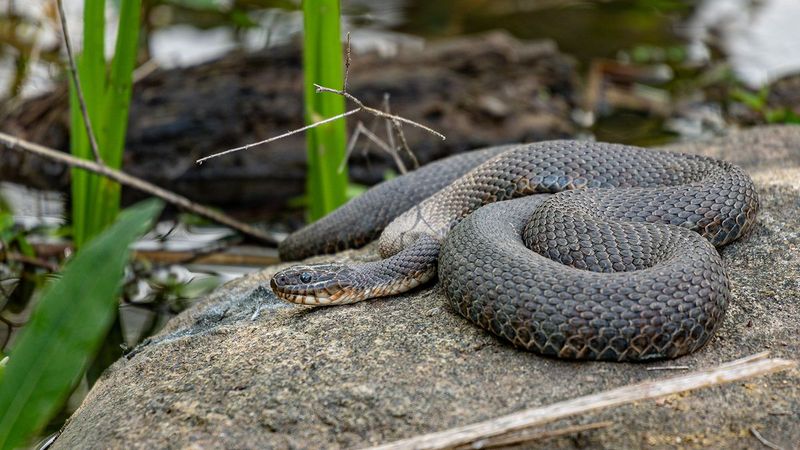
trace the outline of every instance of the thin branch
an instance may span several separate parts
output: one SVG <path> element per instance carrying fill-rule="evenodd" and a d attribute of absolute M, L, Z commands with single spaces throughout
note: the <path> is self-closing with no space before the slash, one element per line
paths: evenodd
<path fill-rule="evenodd" d="M 406 174 L 407 170 L 402 160 L 394 149 L 392 148 L 359 121 L 348 146 L 346 153 L 338 169 L 340 173 L 344 170 L 345 165 L 355 145 L 357 138 L 362 134 L 368 138 L 368 140 L 376 144 L 379 148 L 383 150 L 391 156 L 401 173 Z"/>
<path fill-rule="evenodd" d="M 354 149 L 359 137 L 363 134 L 367 137 L 367 146 L 371 143 L 375 143 L 379 148 L 387 153 L 392 157 L 400 172 L 405 174 L 407 171 L 405 165 L 397 153 L 393 148 L 365 126 L 363 122 L 359 121 L 348 143 L 345 155 L 342 159 L 338 169 L 339 173 L 343 171 Z M 364 151 L 366 155 L 367 147 Z"/>
<path fill-rule="evenodd" d="M 392 149 L 396 149 L 397 147 L 395 140 L 393 129 L 393 122 L 389 120 L 385 120 L 385 126 L 386 130 L 387 138 Z M 385 92 L 383 98 L 383 105 L 385 113 L 391 113 L 390 104 L 390 94 L 387 92 Z"/>
<path fill-rule="evenodd" d="M 348 91 L 348 81 L 349 73 L 351 62 L 351 47 L 350 32 L 348 32 L 346 36 L 346 51 L 345 68 L 343 86 L 343 91 Z"/>
<path fill-rule="evenodd" d="M 357 108 L 346 112 L 311 124 L 265 140 L 239 147 L 230 149 L 195 160 L 197 164 L 201 164 L 207 160 L 232 153 L 248 149 L 257 146 L 272 142 L 319 126 L 342 118 L 356 113 L 362 110 L 362 108 Z"/>
<path fill-rule="evenodd" d="M 398 167 L 398 170 L 403 174 L 407 173 L 407 168 L 394 147 L 391 147 L 371 131 L 362 125 L 362 132 L 364 135 L 392 157 L 395 163 Z"/>
<path fill-rule="evenodd" d="M 343 96 L 357 105 L 360 109 L 380 117 L 405 123 L 422 129 L 444 140 L 447 138 L 444 135 L 424 125 L 402 117 L 386 113 L 380 110 L 366 106 L 357 98 L 348 92 L 325 87 L 317 84 L 314 84 L 317 93 L 324 92 L 332 93 Z"/>
<path fill-rule="evenodd" d="M 16 252 L 6 252 L 0 251 L 0 261 L 14 261 L 39 267 L 51 272 L 59 272 L 59 266 L 46 260 L 34 257 L 30 257 Z"/>
<path fill-rule="evenodd" d="M 456 447 L 456 449 L 468 449 L 479 448 L 484 449 L 511 446 L 560 436 L 576 434 L 582 432 L 594 430 L 608 427 L 614 424 L 611 420 L 580 425 L 576 425 L 550 430 L 525 430 L 507 435 L 499 436 L 475 442 L 467 445 Z"/>
<path fill-rule="evenodd" d="M 420 164 L 414 153 L 412 151 L 406 139 L 400 122 L 392 118 L 392 119 L 387 120 L 387 133 L 391 138 L 393 135 L 392 128 L 400 140 L 402 147 L 401 147 L 412 161 L 415 169 L 419 168 Z M 391 114 L 389 99 L 389 93 L 384 93 L 384 101 L 385 111 L 387 114 Z M 396 148 L 393 142 L 392 148 Z"/>
<path fill-rule="evenodd" d="M 67 26 L 66 17 L 63 6 L 62 0 L 57 0 L 57 4 L 63 36 L 67 52 L 69 68 L 79 103 L 90 145 L 94 158 L 97 163 L 102 163 L 102 159 L 100 155 L 99 149 L 93 129 L 86 104 L 76 66 Z"/>
<path fill-rule="evenodd" d="M 633 384 L 614 389 L 545 406 L 530 409 L 482 422 L 394 442 L 373 449 L 442 449 L 470 443 L 534 426 L 541 425 L 570 416 L 591 412 L 601 409 L 635 402 L 736 381 L 788 369 L 797 365 L 796 361 L 781 359 L 765 359 L 768 353 L 764 352 L 712 368 L 670 378 Z"/>
<path fill-rule="evenodd" d="M 763 445 L 771 449 L 776 450 L 783 450 L 783 447 L 773 443 L 763 437 L 758 431 L 755 427 L 750 427 L 749 431 L 750 431 L 753 436 Z"/>
<path fill-rule="evenodd" d="M 359 121 L 357 126 L 350 138 L 347 146 L 345 154 L 338 168 L 338 173 L 342 173 L 354 149 L 363 128 L 360 121 Z"/>
<path fill-rule="evenodd" d="M 238 221 L 224 214 L 202 205 L 196 203 L 184 197 L 126 173 L 92 161 L 75 157 L 71 155 L 17 138 L 13 136 L 0 132 L 0 140 L 6 148 L 25 151 L 78 168 L 86 170 L 103 176 L 111 180 L 154 196 L 193 213 L 229 227 L 258 240 L 276 246 L 277 240 L 267 233 L 252 226 Z"/>

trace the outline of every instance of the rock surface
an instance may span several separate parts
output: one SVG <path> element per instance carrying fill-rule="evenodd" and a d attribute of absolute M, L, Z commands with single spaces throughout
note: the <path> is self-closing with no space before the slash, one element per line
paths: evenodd
<path fill-rule="evenodd" d="M 775 357 L 800 358 L 800 127 L 767 127 L 738 132 L 712 142 L 675 145 L 670 149 L 706 154 L 736 162 L 749 170 L 759 188 L 763 204 L 754 233 L 721 251 L 733 286 L 733 301 L 718 334 L 700 351 L 670 363 L 637 364 L 564 362 L 519 351 L 481 331 L 446 307 L 440 290 L 435 284 L 398 297 L 333 308 L 314 309 L 280 303 L 266 286 L 277 267 L 231 282 L 169 323 L 164 331 L 106 372 L 55 442 L 54 448 L 311 448 L 362 447 L 470 423 L 635 382 L 668 377 L 675 372 L 647 371 L 647 367 L 676 364 L 701 369 L 769 349 Z M 761 445 L 751 433 L 752 427 L 771 442 L 790 449 L 800 441 L 800 370 L 794 369 L 769 376 L 611 409 L 567 420 L 559 425 L 609 420 L 614 424 L 606 428 L 530 444 L 538 448 L 757 448 Z M 339 258 L 360 260 L 376 257 L 371 248 L 343 253 Z"/>

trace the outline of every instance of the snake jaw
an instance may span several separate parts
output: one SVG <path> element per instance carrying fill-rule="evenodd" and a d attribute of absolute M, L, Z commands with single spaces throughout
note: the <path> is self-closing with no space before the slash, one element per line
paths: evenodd
<path fill-rule="evenodd" d="M 353 281 L 356 275 L 353 270 L 343 264 L 328 264 L 299 265 L 280 271 L 273 276 L 270 282 L 271 287 L 276 296 L 291 303 L 307 305 L 325 305 L 351 303 L 362 299 L 353 297 Z"/>

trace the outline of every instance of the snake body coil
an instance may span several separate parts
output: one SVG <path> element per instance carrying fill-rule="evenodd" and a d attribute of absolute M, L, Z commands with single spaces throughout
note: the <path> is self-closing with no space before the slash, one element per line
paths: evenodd
<path fill-rule="evenodd" d="M 385 226 L 378 245 L 383 260 L 361 264 L 327 264 L 293 267 L 276 274 L 270 284 L 280 298 L 302 304 L 340 304 L 407 291 L 438 274 L 451 305 L 465 317 L 519 347 L 566 359 L 639 360 L 675 357 L 696 350 L 707 341 L 721 321 L 730 298 L 729 287 L 716 246 L 727 244 L 749 231 L 755 220 L 759 200 L 752 182 L 741 169 L 729 163 L 705 157 L 647 150 L 621 145 L 575 141 L 552 141 L 489 149 L 444 160 L 379 186 L 319 222 L 289 237 L 280 250 L 283 257 L 300 257 L 366 243 Z M 436 183 L 420 183 L 431 176 Z M 371 220 L 371 211 L 381 211 Z"/>

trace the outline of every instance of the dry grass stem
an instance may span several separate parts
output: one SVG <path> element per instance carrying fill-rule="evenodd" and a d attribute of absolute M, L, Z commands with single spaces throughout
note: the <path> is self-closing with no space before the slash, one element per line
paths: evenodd
<path fill-rule="evenodd" d="M 797 365 L 796 361 L 781 359 L 765 359 L 769 355 L 765 352 L 723 364 L 716 367 L 669 378 L 638 383 L 544 406 L 529 409 L 490 420 L 434 433 L 419 436 L 376 447 L 374 449 L 443 449 L 477 442 L 523 429 L 541 425 L 571 416 L 587 413 L 606 408 L 727 383 L 788 369 Z"/>
<path fill-rule="evenodd" d="M 92 151 L 94 158 L 97 163 L 102 163 L 102 159 L 99 152 L 99 149 L 88 112 L 75 61 L 67 26 L 62 0 L 57 0 L 57 7 L 61 25 L 63 38 L 66 47 L 68 59 L 68 65 L 72 81 L 75 87 L 78 100 Z"/>
<path fill-rule="evenodd" d="M 195 214 L 227 226 L 261 242 L 277 246 L 277 239 L 264 231 L 247 224 L 238 221 L 229 216 L 205 206 L 196 203 L 184 197 L 121 171 L 109 167 L 103 164 L 80 158 L 46 147 L 23 140 L 7 134 L 0 132 L 0 141 L 7 149 L 24 151 L 77 168 L 92 172 L 129 187 L 142 191 Z"/>

